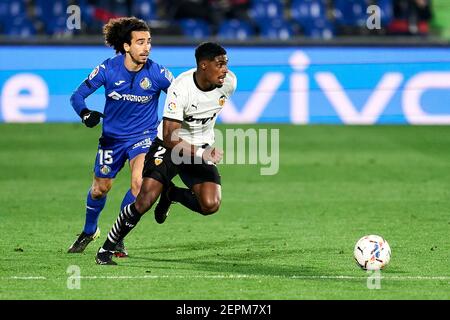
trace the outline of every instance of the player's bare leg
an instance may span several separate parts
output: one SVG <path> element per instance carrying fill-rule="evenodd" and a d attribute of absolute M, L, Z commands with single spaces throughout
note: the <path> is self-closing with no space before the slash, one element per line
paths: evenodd
<path fill-rule="evenodd" d="M 145 157 L 145 153 L 141 153 L 135 157 L 130 161 L 131 179 L 131 192 L 135 198 L 139 193 L 141 188 L 142 182 L 142 173 L 144 166 Z"/>
<path fill-rule="evenodd" d="M 163 189 L 160 200 L 155 208 L 155 220 L 160 224 L 164 222 L 168 215 L 170 206 L 174 202 L 178 202 L 191 210 L 199 213 L 203 215 L 209 215 L 218 211 L 221 201 L 221 186 L 213 182 L 204 182 L 202 183 L 196 184 L 190 189 L 177 187 L 172 184 Z"/>
<path fill-rule="evenodd" d="M 169 213 L 172 202 L 170 195 L 175 189 L 177 189 L 174 184 L 170 181 L 169 185 L 163 187 L 159 201 L 155 208 L 154 215 L 156 222 L 160 224 L 164 223 Z"/>
<path fill-rule="evenodd" d="M 209 215 L 214 213 L 218 211 L 221 203 L 221 185 L 211 182 L 206 182 L 197 184 L 192 187 L 194 193 L 199 202 L 201 210 L 201 214 L 205 215 Z"/>
<path fill-rule="evenodd" d="M 144 178 L 142 184 L 141 189 L 136 199 L 135 206 L 137 212 L 141 215 L 145 214 L 152 206 L 156 201 L 160 195 L 163 189 L 163 184 L 157 180 L 152 178 Z"/>
<path fill-rule="evenodd" d="M 106 196 L 109 191 L 111 190 L 114 179 L 108 178 L 101 178 L 94 176 L 93 181 L 91 188 L 91 192 L 92 198 L 97 200 Z"/>

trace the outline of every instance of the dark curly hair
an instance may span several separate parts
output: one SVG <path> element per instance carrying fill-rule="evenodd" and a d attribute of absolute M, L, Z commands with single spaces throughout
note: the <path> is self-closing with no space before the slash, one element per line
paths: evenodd
<path fill-rule="evenodd" d="M 131 35 L 132 31 L 146 31 L 150 32 L 150 29 L 146 22 L 142 20 L 135 17 L 119 17 L 121 18 L 110 19 L 107 24 L 104 25 L 103 29 L 103 33 L 105 40 L 106 45 L 114 48 L 117 53 L 125 53 L 124 46 L 123 48 L 124 43 L 131 44 Z"/>

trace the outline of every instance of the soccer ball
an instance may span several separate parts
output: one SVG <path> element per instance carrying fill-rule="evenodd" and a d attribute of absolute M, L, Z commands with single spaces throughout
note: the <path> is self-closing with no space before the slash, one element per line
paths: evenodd
<path fill-rule="evenodd" d="M 365 270 L 378 270 L 383 268 L 389 263 L 391 255 L 391 251 L 390 247 L 388 243 L 383 237 L 376 235 L 367 235 L 358 240 L 355 246 L 354 251 L 354 258 L 360 267 Z"/>

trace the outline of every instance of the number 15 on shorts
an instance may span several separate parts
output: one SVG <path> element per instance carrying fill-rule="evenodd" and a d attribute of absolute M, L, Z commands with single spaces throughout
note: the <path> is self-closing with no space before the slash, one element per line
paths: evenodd
<path fill-rule="evenodd" d="M 98 150 L 99 158 L 99 164 L 101 165 L 108 164 L 106 165 L 114 163 L 113 162 L 113 158 L 112 156 L 113 150 L 104 150 L 100 149 Z"/>

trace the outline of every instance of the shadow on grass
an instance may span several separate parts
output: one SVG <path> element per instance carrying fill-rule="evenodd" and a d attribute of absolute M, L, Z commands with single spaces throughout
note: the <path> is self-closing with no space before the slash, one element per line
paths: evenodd
<path fill-rule="evenodd" d="M 303 275 L 319 275 L 319 270 L 306 264 L 298 249 L 282 247 L 279 242 L 284 239 L 252 238 L 231 239 L 211 242 L 197 241 L 180 244 L 167 244 L 156 247 L 144 247 L 133 249 L 128 260 L 123 265 L 127 267 L 158 269 L 183 270 L 193 273 L 198 272 L 216 272 L 222 275 L 231 274 L 288 277 Z M 266 246 L 265 243 L 279 243 L 272 246 Z M 133 264 L 139 260 L 144 263 Z M 136 254 L 138 252 L 145 254 L 145 256 Z"/>

